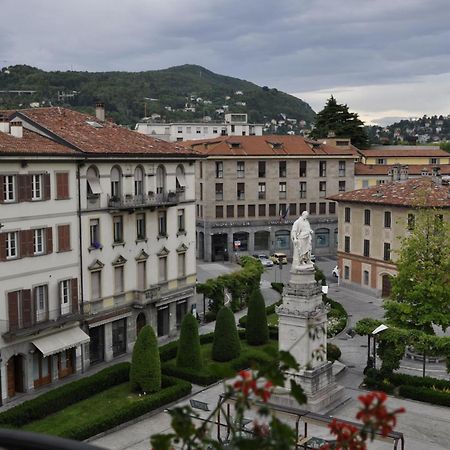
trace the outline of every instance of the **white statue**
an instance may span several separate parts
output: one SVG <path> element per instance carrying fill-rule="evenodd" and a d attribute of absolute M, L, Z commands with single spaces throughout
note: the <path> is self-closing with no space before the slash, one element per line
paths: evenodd
<path fill-rule="evenodd" d="M 294 268 L 302 265 L 311 263 L 312 237 L 313 232 L 308 219 L 309 214 L 306 210 L 301 215 L 294 223 L 291 232 L 291 237 L 294 246 L 293 253 L 293 260 L 292 267 Z"/>

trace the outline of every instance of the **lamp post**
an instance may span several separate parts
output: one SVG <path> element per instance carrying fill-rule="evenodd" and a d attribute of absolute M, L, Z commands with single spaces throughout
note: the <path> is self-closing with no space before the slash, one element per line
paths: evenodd
<path fill-rule="evenodd" d="M 376 369 L 376 337 L 379 333 L 388 329 L 388 326 L 382 324 L 379 326 L 374 330 L 373 330 L 371 334 L 373 338 L 373 368 Z M 368 348 L 369 346 L 368 355 L 368 362 L 369 364 L 370 352 L 370 334 L 369 337 L 369 343 Z"/>

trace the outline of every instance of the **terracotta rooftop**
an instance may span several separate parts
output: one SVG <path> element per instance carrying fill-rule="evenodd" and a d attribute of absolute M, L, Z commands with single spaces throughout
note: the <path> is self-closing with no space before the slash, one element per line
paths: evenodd
<path fill-rule="evenodd" d="M 450 154 L 447 152 L 436 147 L 428 146 L 416 147 L 418 146 L 382 146 L 378 147 L 373 147 L 369 149 L 358 151 L 365 157 L 421 157 L 440 157 L 449 158 Z"/>
<path fill-rule="evenodd" d="M 425 202 L 426 207 L 450 208 L 450 186 L 439 183 L 435 183 L 431 177 L 421 177 L 419 178 L 412 178 L 407 180 L 382 184 L 372 187 L 343 193 L 328 197 L 328 199 L 339 202 L 365 203 L 372 204 L 384 204 L 384 205 L 416 207 Z"/>
<path fill-rule="evenodd" d="M 178 156 L 192 156 L 196 154 L 191 150 L 181 146 L 135 132 L 123 127 L 107 121 L 101 122 L 95 117 L 65 108 L 55 107 L 48 108 L 37 108 L 18 110 L 10 115 L 10 119 L 16 117 L 30 123 L 43 131 L 51 134 L 54 139 L 64 145 L 84 153 L 97 154 L 136 154 Z"/>
<path fill-rule="evenodd" d="M 355 176 L 372 175 L 382 175 L 387 176 L 389 171 L 395 166 L 393 165 L 377 165 L 371 164 L 355 163 Z M 450 164 L 434 165 L 413 165 L 407 164 L 407 170 L 409 175 L 420 175 L 425 168 L 430 174 L 434 167 L 439 167 L 441 174 L 446 175 L 450 175 Z"/>
<path fill-rule="evenodd" d="M 343 156 L 358 156 L 355 150 L 351 148 L 341 148 L 305 139 L 301 136 L 279 135 L 265 135 L 261 136 L 220 136 L 216 138 L 200 140 L 186 141 L 182 143 L 185 147 L 191 148 L 207 156 L 234 156 L 238 157 L 255 156 L 326 156 L 330 155 Z"/>

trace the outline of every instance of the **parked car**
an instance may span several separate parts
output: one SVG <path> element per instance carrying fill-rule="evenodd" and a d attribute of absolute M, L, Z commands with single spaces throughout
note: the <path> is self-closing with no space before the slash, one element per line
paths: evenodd
<path fill-rule="evenodd" d="M 272 267 L 274 264 L 272 260 L 266 255 L 264 254 L 259 254 L 261 255 L 257 255 L 257 260 L 258 258 L 264 267 Z"/>
<path fill-rule="evenodd" d="M 311 254 L 310 257 L 311 262 L 315 263 L 316 259 L 316 258 L 314 254 Z"/>
<path fill-rule="evenodd" d="M 273 254 L 272 254 L 270 258 L 273 262 L 275 264 L 287 264 L 287 258 L 286 254 L 278 252 Z"/>
<path fill-rule="evenodd" d="M 337 265 L 333 268 L 332 273 L 332 275 L 337 278 L 339 277 L 339 269 Z"/>

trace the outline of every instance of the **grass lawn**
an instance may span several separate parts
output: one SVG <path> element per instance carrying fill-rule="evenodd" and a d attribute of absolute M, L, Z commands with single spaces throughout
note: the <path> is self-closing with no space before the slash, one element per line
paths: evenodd
<path fill-rule="evenodd" d="M 278 315 L 275 313 L 274 313 L 267 316 L 267 321 L 269 326 L 278 326 Z"/>
<path fill-rule="evenodd" d="M 90 423 L 104 416 L 106 410 L 110 413 L 128 406 L 133 403 L 143 401 L 144 397 L 130 392 L 129 382 L 127 382 L 106 390 L 87 399 L 74 404 L 58 412 L 38 421 L 31 422 L 23 427 L 23 430 L 50 434 L 60 436 L 64 436 L 69 429 L 77 428 L 82 426 L 86 423 Z"/>

